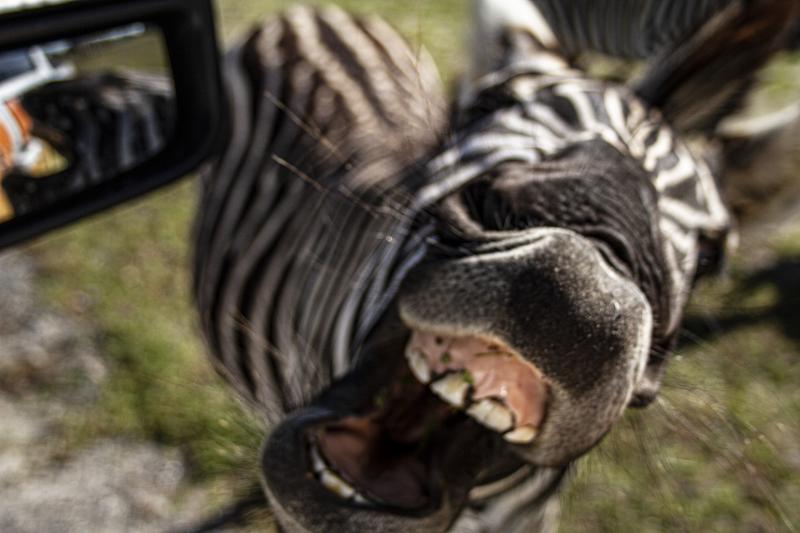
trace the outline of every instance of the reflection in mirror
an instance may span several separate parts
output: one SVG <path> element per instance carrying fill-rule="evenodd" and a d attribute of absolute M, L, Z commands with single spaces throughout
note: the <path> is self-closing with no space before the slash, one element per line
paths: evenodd
<path fill-rule="evenodd" d="M 172 82 L 166 50 L 160 32 L 143 24 L 135 24 L 102 33 L 48 43 L 24 49 L 0 52 L 0 223 L 11 218 L 43 210 L 99 183 L 107 181 L 151 158 L 167 144 L 173 129 Z"/>

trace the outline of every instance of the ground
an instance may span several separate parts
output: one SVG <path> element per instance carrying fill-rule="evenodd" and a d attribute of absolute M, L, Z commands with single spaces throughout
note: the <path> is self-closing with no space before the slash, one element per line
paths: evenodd
<path fill-rule="evenodd" d="M 255 459 L 263 431 L 232 397 L 206 362 L 189 300 L 188 281 L 190 225 L 196 194 L 195 181 L 187 180 L 147 198 L 43 238 L 0 258 L 0 525 L 1 531 L 82 531 L 80 519 L 105 532 L 173 527 L 192 517 L 200 519 L 257 481 Z M 800 305 L 800 225 L 781 216 L 746 233 L 736 257 L 721 279 L 701 285 L 690 307 L 686 329 L 659 402 L 645 411 L 630 413 L 598 449 L 577 464 L 570 487 L 564 494 L 563 532 L 717 531 L 797 531 L 800 525 Z M 463 1 L 351 1 L 339 3 L 361 11 L 382 13 L 414 43 L 428 46 L 449 79 L 459 70 L 464 18 Z M 257 19 L 289 1 L 218 1 L 226 42 L 244 31 Z M 784 58 L 783 67 L 770 70 L 767 97 L 798 89 L 785 65 L 797 65 L 798 59 Z"/>
<path fill-rule="evenodd" d="M 0 293 L 4 296 L 0 320 L 0 532 L 17 532 L 114 531 L 160 532 L 194 523 L 231 495 L 230 487 L 221 493 L 211 484 L 195 483 L 186 456 L 178 447 L 166 445 L 144 435 L 111 434 L 87 436 L 76 445 L 74 432 L 103 402 L 103 391 L 111 385 L 114 363 L 107 358 L 97 331 L 88 324 L 48 306 L 38 295 L 34 283 L 38 276 L 33 260 L 28 254 L 12 251 L 0 255 Z"/>

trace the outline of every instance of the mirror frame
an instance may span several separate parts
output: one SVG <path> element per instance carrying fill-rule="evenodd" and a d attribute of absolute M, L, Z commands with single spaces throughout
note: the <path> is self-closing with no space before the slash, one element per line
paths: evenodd
<path fill-rule="evenodd" d="M 0 223 L 0 248 L 21 242 L 144 194 L 189 174 L 208 158 L 223 140 L 227 125 L 223 119 L 225 106 L 220 71 L 220 59 L 211 0 L 75 0 L 71 2 L 0 15 L 0 52 L 28 47 L 46 42 L 100 32 L 138 22 L 158 28 L 162 33 L 172 72 L 176 106 L 174 135 L 156 156 L 116 176 L 53 204 L 44 212 L 29 213 Z"/>

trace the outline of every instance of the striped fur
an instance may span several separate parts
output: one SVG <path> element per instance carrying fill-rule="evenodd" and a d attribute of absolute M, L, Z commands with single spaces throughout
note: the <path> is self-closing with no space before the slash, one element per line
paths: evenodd
<path fill-rule="evenodd" d="M 672 289 L 667 319 L 661 333 L 665 336 L 673 334 L 678 326 L 697 265 L 700 239 L 719 241 L 726 236 L 730 221 L 708 164 L 694 153 L 664 121 L 659 112 L 650 109 L 627 88 L 587 78 L 579 72 L 566 67 L 555 71 L 543 71 L 540 66 L 543 62 L 534 57 L 530 62 L 516 62 L 482 79 L 473 100 L 465 104 L 464 114 L 469 116 L 473 107 L 483 107 L 482 100 L 499 91 L 513 104 L 490 114 L 463 130 L 453 146 L 434 159 L 430 167 L 436 178 L 423 194 L 439 198 L 447 191 L 459 188 L 509 161 L 523 161 L 533 164 L 548 160 L 574 144 L 600 139 L 638 162 L 649 174 L 659 196 L 660 226 Z"/>
<path fill-rule="evenodd" d="M 197 233 L 196 294 L 206 335 L 219 367 L 246 396 L 269 408 L 274 423 L 289 411 L 303 405 L 350 368 L 359 345 L 384 310 L 405 270 L 424 252 L 424 235 L 412 226 L 415 162 L 436 144 L 444 125 L 444 104 L 435 68 L 426 55 L 413 56 L 400 38 L 378 18 L 353 19 L 334 7 L 319 12 L 297 7 L 264 26 L 246 44 L 230 53 L 225 66 L 233 107 L 233 139 L 227 152 L 208 176 Z"/>

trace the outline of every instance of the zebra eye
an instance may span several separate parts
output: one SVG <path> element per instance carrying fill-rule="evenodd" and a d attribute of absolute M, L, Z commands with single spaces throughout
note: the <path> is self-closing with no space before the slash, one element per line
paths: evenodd
<path fill-rule="evenodd" d="M 461 194 L 462 203 L 468 218 L 484 230 L 489 231 L 511 231 L 524 229 L 534 226 L 536 222 L 521 214 L 516 210 L 508 196 L 493 186 L 489 180 L 483 180 L 467 186 Z"/>
<path fill-rule="evenodd" d="M 708 275 L 718 274 L 724 268 L 725 246 L 727 234 L 715 239 L 705 236 L 701 236 L 698 243 L 699 247 L 697 269 L 696 267 L 695 278 L 698 279 Z"/>

